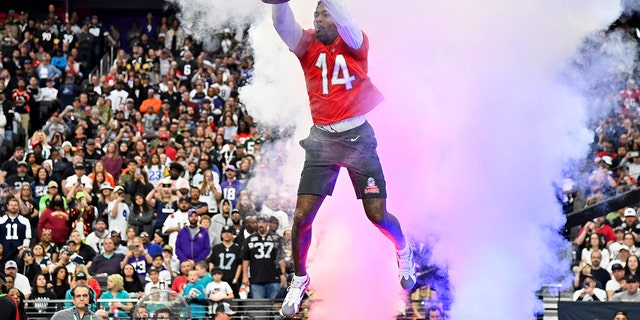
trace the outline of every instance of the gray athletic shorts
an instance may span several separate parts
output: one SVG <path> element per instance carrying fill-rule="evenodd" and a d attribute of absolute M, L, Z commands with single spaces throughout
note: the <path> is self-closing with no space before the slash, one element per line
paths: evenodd
<path fill-rule="evenodd" d="M 343 132 L 335 133 L 327 132 L 312 126 L 308 137 L 299 142 L 306 152 L 305 161 L 297 194 L 331 195 L 337 179 L 340 167 L 344 167 L 348 170 L 356 195 L 358 199 L 369 198 L 386 198 L 386 185 L 383 173 L 376 150 L 377 143 L 373 129 L 367 121 L 360 126 Z"/>

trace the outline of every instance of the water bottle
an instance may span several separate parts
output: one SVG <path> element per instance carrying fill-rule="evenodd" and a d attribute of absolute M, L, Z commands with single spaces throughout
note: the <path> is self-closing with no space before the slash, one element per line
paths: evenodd
<path fill-rule="evenodd" d="M 113 319 L 117 320 L 119 317 L 119 311 L 117 307 L 114 306 L 116 305 L 112 305 L 113 317 Z"/>

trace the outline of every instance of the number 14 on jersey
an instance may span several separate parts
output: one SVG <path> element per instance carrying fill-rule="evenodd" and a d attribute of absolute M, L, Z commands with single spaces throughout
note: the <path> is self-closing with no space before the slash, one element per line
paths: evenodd
<path fill-rule="evenodd" d="M 331 85 L 344 85 L 346 90 L 352 89 L 352 82 L 355 81 L 355 76 L 350 75 L 347 64 L 346 60 L 342 54 L 338 54 L 335 58 L 331 80 Z M 328 67 L 326 53 L 322 51 L 318 56 L 315 66 L 321 69 L 322 79 L 322 95 L 329 95 L 329 90 Z"/>

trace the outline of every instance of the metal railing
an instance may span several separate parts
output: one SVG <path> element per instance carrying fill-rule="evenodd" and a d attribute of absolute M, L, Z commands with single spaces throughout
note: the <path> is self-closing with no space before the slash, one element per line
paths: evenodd
<path fill-rule="evenodd" d="M 90 72 L 88 76 L 89 81 L 94 74 L 99 77 L 103 75 L 108 73 L 113 64 L 116 52 L 114 47 L 110 47 L 108 51 L 101 57 L 98 63 Z"/>

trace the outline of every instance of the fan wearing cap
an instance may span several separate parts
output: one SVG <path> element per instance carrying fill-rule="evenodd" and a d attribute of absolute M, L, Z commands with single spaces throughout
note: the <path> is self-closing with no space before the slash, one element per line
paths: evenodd
<path fill-rule="evenodd" d="M 217 268 L 221 270 L 223 274 L 221 280 L 231 285 L 235 293 L 237 293 L 240 277 L 242 271 L 241 260 L 241 250 L 240 245 L 234 242 L 234 228 L 230 226 L 223 226 L 220 232 L 222 242 L 217 244 L 212 247 L 211 254 L 208 259 L 209 267 L 210 270 Z"/>
<path fill-rule="evenodd" d="M 198 226 L 199 216 L 198 212 L 191 208 L 188 212 L 188 224 L 178 231 L 175 243 L 175 249 L 177 257 L 181 262 L 189 259 L 195 262 L 204 261 L 211 252 L 211 244 L 207 229 Z"/>
<path fill-rule="evenodd" d="M 224 199 L 231 201 L 233 207 L 235 207 L 242 191 L 246 189 L 246 186 L 240 181 L 236 179 L 236 167 L 230 164 L 225 167 L 225 180 L 220 184 L 222 191 Z"/>
<path fill-rule="evenodd" d="M 235 314 L 237 312 L 232 311 L 229 303 L 223 302 L 225 303 L 222 303 L 218 304 L 215 310 L 215 316 L 214 320 L 231 320 L 232 318 L 231 316 Z"/>
<path fill-rule="evenodd" d="M 639 280 L 636 275 L 629 274 L 624 276 L 623 280 L 624 279 L 626 283 L 625 290 L 614 294 L 610 301 L 615 302 L 640 302 L 640 291 L 638 290 L 639 286 Z"/>
<path fill-rule="evenodd" d="M 115 198 L 111 201 L 109 203 L 107 207 L 108 222 L 109 227 L 113 229 L 126 230 L 128 226 L 127 218 L 130 213 L 130 208 L 125 202 L 125 191 L 123 187 L 119 185 L 114 188 Z"/>
<path fill-rule="evenodd" d="M 180 230 L 189 224 L 189 219 L 190 199 L 187 195 L 183 195 L 180 199 L 178 203 L 178 210 L 168 216 L 163 225 L 162 231 L 165 236 L 169 236 L 168 244 L 173 248 L 177 247 L 176 246 L 176 241 L 178 233 Z"/>
<path fill-rule="evenodd" d="M 18 272 L 18 268 L 17 263 L 13 260 L 8 260 L 4 266 L 4 275 L 11 275 L 14 279 L 14 287 L 18 289 L 28 298 L 31 294 L 31 287 L 30 280 L 23 274 Z"/>
<path fill-rule="evenodd" d="M 615 262 L 611 267 L 611 273 L 613 277 L 606 283 L 605 288 L 607 295 L 607 299 L 610 300 L 612 296 L 616 293 L 620 291 L 624 283 L 623 281 L 625 274 L 625 270 L 622 264 Z"/>
<path fill-rule="evenodd" d="M 587 274 L 582 284 L 582 288 L 574 292 L 573 297 L 573 301 L 607 301 L 607 296 L 605 291 L 601 289 L 596 287 L 596 281 L 591 274 Z"/>
<path fill-rule="evenodd" d="M 65 187 L 65 194 L 73 196 L 77 192 L 84 191 L 90 201 L 90 194 L 93 188 L 93 183 L 90 178 L 86 175 L 85 168 L 81 158 L 74 157 L 74 162 L 73 167 L 75 174 L 72 175 L 66 178 Z"/>
<path fill-rule="evenodd" d="M 17 172 L 15 175 L 11 175 L 7 177 L 6 182 L 11 189 L 16 190 L 20 190 L 23 184 L 29 185 L 35 180 L 31 175 L 30 177 L 31 172 L 30 167 L 26 161 L 20 161 L 17 166 Z"/>
<path fill-rule="evenodd" d="M 152 150 L 151 150 L 150 154 L 156 153 L 157 151 L 156 149 L 160 147 L 164 148 L 165 152 L 166 155 L 174 162 L 177 154 L 177 150 L 170 144 L 170 132 L 164 128 L 160 128 L 158 131 L 158 140 L 157 147 Z"/>
<path fill-rule="evenodd" d="M 159 97 L 156 96 L 156 92 L 153 88 L 149 88 L 147 92 L 147 98 L 143 100 L 139 108 L 139 112 L 143 113 L 147 112 L 148 108 L 152 108 L 154 114 L 158 113 L 161 109 L 162 101 Z"/>
<path fill-rule="evenodd" d="M 70 221 L 72 221 L 72 228 L 82 232 L 82 238 L 88 236 L 92 231 L 92 227 L 94 222 L 96 218 L 97 209 L 91 205 L 88 201 L 87 196 L 84 191 L 80 191 L 75 194 L 75 200 L 71 206 L 70 213 Z"/>
<path fill-rule="evenodd" d="M 218 302 L 222 300 L 230 300 L 234 298 L 234 293 L 230 285 L 226 282 L 222 280 L 223 274 L 223 270 L 219 268 L 212 268 L 211 273 L 213 280 L 206 285 L 205 289 L 208 299 L 214 302 Z"/>
<path fill-rule="evenodd" d="M 637 210 L 634 208 L 626 208 L 624 211 L 624 221 L 621 225 L 625 232 L 625 233 L 629 233 L 633 235 L 635 243 L 640 242 L 640 223 L 637 217 Z"/>

